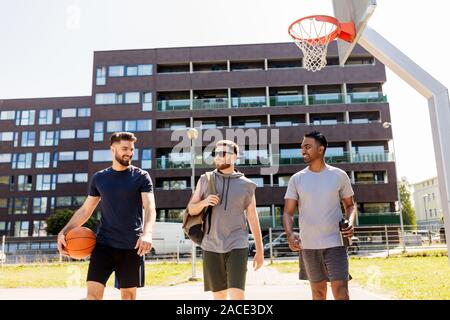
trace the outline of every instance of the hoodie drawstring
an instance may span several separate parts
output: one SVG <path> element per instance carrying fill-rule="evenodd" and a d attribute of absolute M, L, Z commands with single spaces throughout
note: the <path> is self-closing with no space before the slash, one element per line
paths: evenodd
<path fill-rule="evenodd" d="M 228 194 L 230 181 L 230 177 L 228 177 L 227 182 L 227 189 L 225 197 L 225 205 L 224 209 L 226 212 L 228 199 Z"/>

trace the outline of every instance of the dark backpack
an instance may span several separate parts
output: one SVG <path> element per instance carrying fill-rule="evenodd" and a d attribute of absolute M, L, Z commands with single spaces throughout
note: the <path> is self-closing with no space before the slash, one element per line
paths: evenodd
<path fill-rule="evenodd" d="M 195 243 L 199 245 L 201 244 L 205 231 L 204 229 L 205 223 L 208 219 L 208 234 L 210 228 L 211 222 L 212 206 L 206 206 L 200 213 L 196 215 L 190 215 L 187 208 L 183 216 L 183 223 L 182 228 L 186 235 Z M 213 172 L 206 172 L 205 174 L 207 182 L 207 196 L 216 193 L 215 187 L 214 176 Z"/>

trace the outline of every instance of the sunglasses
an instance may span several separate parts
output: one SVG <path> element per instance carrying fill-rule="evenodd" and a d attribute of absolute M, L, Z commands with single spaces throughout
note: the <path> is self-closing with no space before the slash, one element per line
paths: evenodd
<path fill-rule="evenodd" d="M 215 150 L 211 152 L 212 157 L 220 156 L 218 157 L 225 157 L 226 154 L 233 154 L 233 153 L 225 151 L 215 151 Z"/>

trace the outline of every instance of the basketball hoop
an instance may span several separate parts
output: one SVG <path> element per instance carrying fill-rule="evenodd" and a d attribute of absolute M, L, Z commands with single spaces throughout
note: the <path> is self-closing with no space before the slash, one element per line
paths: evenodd
<path fill-rule="evenodd" d="M 341 23 L 334 17 L 323 15 L 315 15 L 302 18 L 295 21 L 288 27 L 288 32 L 296 44 L 301 50 L 304 56 L 304 67 L 309 71 L 315 72 L 320 70 L 326 66 L 327 62 L 326 57 L 328 44 L 332 41 L 338 38 L 348 42 L 353 42 L 355 38 L 355 27 L 353 22 L 349 22 Z"/>

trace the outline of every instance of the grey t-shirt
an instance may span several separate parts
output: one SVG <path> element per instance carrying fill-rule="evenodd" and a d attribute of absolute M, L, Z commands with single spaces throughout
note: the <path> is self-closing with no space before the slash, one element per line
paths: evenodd
<path fill-rule="evenodd" d="M 285 199 L 292 199 L 298 201 L 300 237 L 303 249 L 324 249 L 343 245 L 339 229 L 339 222 L 343 216 L 340 204 L 342 199 L 350 197 L 354 195 L 350 180 L 345 171 L 338 168 L 327 165 L 325 169 L 318 173 L 310 171 L 308 167 L 292 176 L 289 181 L 287 190 L 285 195 Z"/>

